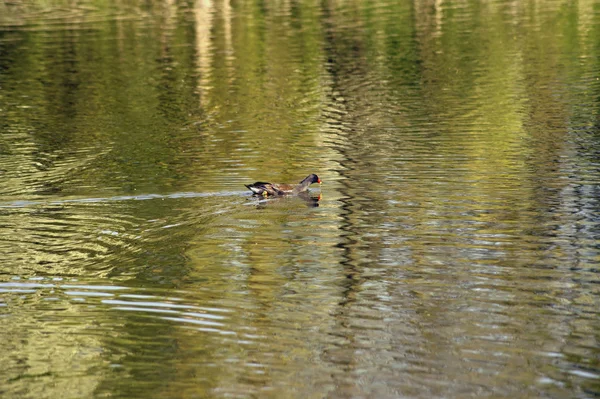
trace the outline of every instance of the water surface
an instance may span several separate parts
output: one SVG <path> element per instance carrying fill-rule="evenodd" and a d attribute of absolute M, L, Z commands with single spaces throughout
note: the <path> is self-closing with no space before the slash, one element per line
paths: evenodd
<path fill-rule="evenodd" d="M 291 398 L 506 397 L 587 398 L 600 396 L 600 61 L 600 7 L 593 1 L 258 2 L 242 1 L 110 3 L 6 2 L 0 5 L 0 319 L 0 395 L 27 398 L 153 398 L 258 397 Z M 325 185 L 311 188 L 310 198 L 256 199 L 243 186 L 257 180 L 297 182 L 310 173 L 318 173 Z"/>

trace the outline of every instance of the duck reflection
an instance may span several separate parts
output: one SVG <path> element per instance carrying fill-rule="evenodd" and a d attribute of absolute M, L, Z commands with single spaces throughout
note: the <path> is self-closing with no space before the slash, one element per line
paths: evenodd
<path fill-rule="evenodd" d="M 315 193 L 303 192 L 293 196 L 262 197 L 253 196 L 249 199 L 256 201 L 257 208 L 265 208 L 276 204 L 280 204 L 284 201 L 291 201 L 295 199 L 301 199 L 305 203 L 308 208 L 314 208 L 319 206 L 319 202 L 322 198 L 322 193 Z"/>

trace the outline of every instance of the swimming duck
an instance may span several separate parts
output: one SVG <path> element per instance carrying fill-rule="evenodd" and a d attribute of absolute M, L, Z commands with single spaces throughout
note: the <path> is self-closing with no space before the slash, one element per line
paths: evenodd
<path fill-rule="evenodd" d="M 297 195 L 307 191 L 309 186 L 313 183 L 317 183 L 321 184 L 322 182 L 316 174 L 310 174 L 298 184 L 280 184 L 264 182 L 256 182 L 245 186 L 251 190 L 255 195 L 272 196 Z"/>

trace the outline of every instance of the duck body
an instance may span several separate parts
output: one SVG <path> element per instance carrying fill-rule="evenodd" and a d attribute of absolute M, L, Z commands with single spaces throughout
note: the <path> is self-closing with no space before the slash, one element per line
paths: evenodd
<path fill-rule="evenodd" d="M 298 184 L 281 184 L 265 182 L 256 182 L 245 186 L 252 191 L 254 195 L 270 196 L 274 196 L 297 195 L 307 191 L 309 186 L 314 183 L 321 183 L 320 178 L 315 174 L 311 174 L 304 179 Z"/>

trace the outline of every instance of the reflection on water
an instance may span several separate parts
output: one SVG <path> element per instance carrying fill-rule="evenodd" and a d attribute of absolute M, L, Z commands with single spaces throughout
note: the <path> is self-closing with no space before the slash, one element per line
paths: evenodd
<path fill-rule="evenodd" d="M 101 4 L 90 0 L 78 4 L 9 2 L 0 6 L 0 251 L 3 260 L 0 287 L 1 392 L 8 397 L 474 397 L 591 397 L 600 395 L 599 185 L 600 13 L 594 1 L 452 3 L 446 1 L 357 3 L 337 2 L 218 2 Z M 326 183 L 304 197 L 253 198 L 243 185 L 259 180 L 295 182 L 315 170 Z"/>

